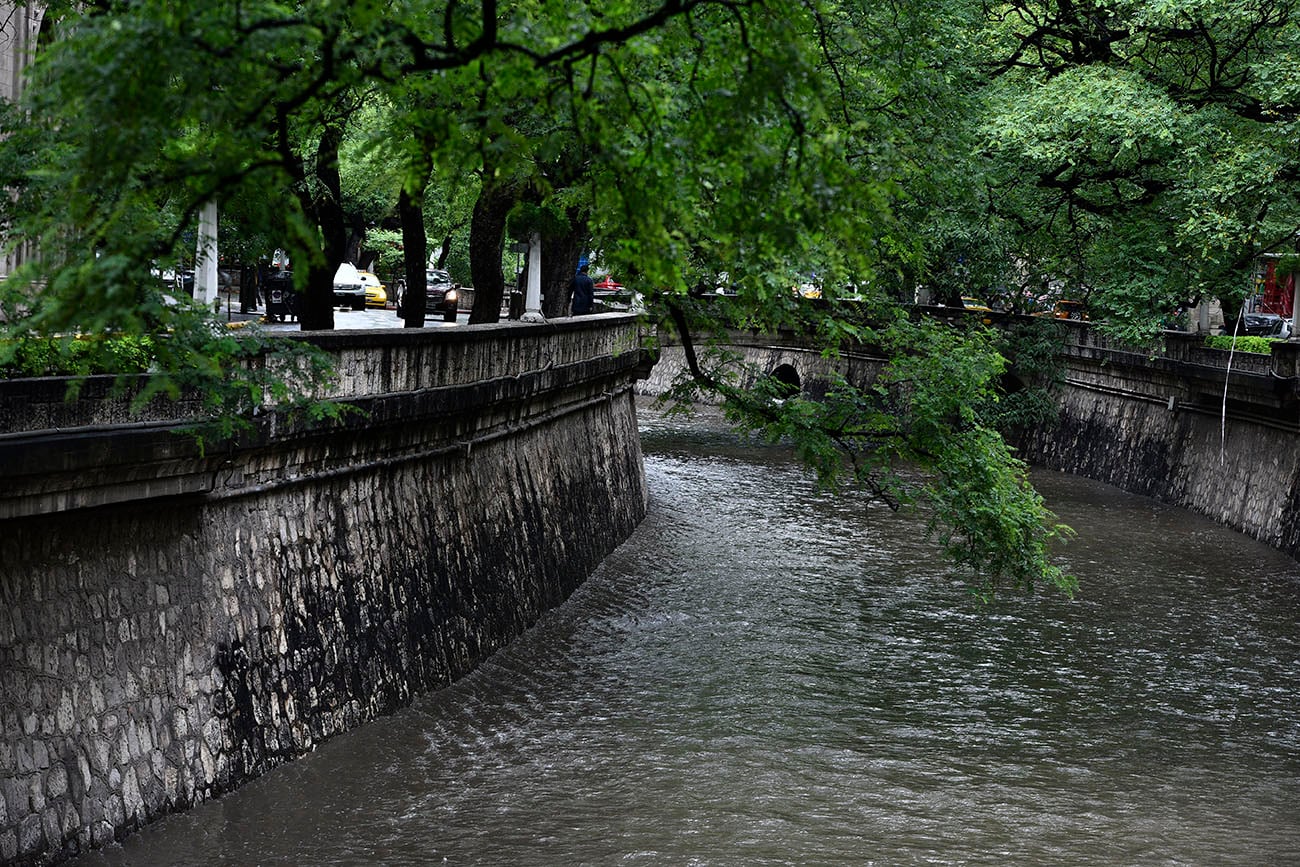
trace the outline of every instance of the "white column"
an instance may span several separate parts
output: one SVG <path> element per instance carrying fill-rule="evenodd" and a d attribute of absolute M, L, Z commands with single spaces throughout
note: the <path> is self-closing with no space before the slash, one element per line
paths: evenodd
<path fill-rule="evenodd" d="M 216 201 L 210 201 L 203 206 L 200 215 L 195 272 L 195 299 L 209 307 L 213 306 L 217 298 L 218 278 L 217 266 L 218 262 L 217 229 L 218 212 Z"/>
<path fill-rule="evenodd" d="M 538 323 L 546 321 L 540 309 L 541 300 L 541 243 L 539 233 L 535 232 L 531 236 L 529 242 L 526 292 L 525 297 L 525 311 L 521 318 L 521 322 Z"/>

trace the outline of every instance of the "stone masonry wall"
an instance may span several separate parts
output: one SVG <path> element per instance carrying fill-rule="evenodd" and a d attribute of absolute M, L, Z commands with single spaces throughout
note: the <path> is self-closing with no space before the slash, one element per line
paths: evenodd
<path fill-rule="evenodd" d="M 0 523 L 0 863 L 43 864 L 119 837 L 159 816 L 221 794 L 347 730 L 461 676 L 568 596 L 644 516 L 646 493 L 627 358 L 617 360 L 629 323 L 591 321 L 580 327 L 450 338 L 397 336 L 366 351 L 362 337 L 337 341 L 349 395 L 371 395 L 369 423 L 280 443 L 263 440 L 246 453 L 223 457 L 224 476 L 203 492 L 32 514 Z M 366 385 L 363 360 L 405 351 L 421 358 L 446 352 L 445 340 L 459 341 L 465 373 L 445 393 L 426 384 L 391 392 L 394 371 L 424 368 L 411 360 L 374 368 L 383 385 Z M 556 349 L 510 365 L 508 356 L 547 344 Z"/>
<path fill-rule="evenodd" d="M 1035 464 L 1100 480 L 1210 517 L 1294 556 L 1300 556 L 1300 453 L 1295 422 L 1288 426 L 1267 418 L 1245 418 L 1233 411 L 1224 420 L 1213 406 L 1190 406 L 1167 398 L 1160 400 L 1133 389 L 1102 388 L 1100 368 L 1091 378 L 1077 378 L 1063 389 L 1059 399 L 1060 417 L 1054 426 L 1037 431 L 1023 443 L 1024 456 Z"/>

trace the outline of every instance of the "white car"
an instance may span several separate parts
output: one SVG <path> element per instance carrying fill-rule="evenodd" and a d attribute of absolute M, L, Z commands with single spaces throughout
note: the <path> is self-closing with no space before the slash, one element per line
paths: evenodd
<path fill-rule="evenodd" d="M 354 265 L 345 262 L 339 266 L 334 277 L 333 286 L 333 296 L 336 306 L 347 306 L 354 310 L 364 310 L 366 303 L 366 294 L 363 280 L 359 271 Z"/>

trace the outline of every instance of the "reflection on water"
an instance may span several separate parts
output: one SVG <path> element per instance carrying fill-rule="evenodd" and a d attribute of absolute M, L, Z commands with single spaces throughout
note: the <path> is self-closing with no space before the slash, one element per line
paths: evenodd
<path fill-rule="evenodd" d="M 886 864 L 1279 864 L 1300 862 L 1300 627 L 1300 571 L 1294 561 L 1197 517 L 1073 477 L 1041 474 L 1036 480 L 1055 511 L 1080 534 L 1061 554 L 1082 585 L 1078 598 L 1012 596 L 982 608 L 949 576 L 914 519 L 857 499 L 819 496 L 783 450 L 740 447 L 705 423 L 688 428 L 653 414 L 642 417 L 652 509 L 644 524 L 567 603 L 465 680 L 391 717 L 335 739 L 314 755 L 186 815 L 173 817 L 83 862 L 122 864 Z"/>

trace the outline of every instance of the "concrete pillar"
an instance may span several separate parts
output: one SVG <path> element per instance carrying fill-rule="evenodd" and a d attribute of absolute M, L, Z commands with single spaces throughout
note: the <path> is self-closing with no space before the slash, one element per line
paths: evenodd
<path fill-rule="evenodd" d="M 195 270 L 195 299 L 212 308 L 217 299 L 218 277 L 217 267 L 218 261 L 217 230 L 218 211 L 216 201 L 210 201 L 203 206 L 200 217 Z"/>
<path fill-rule="evenodd" d="M 539 232 L 532 232 L 529 241 L 526 291 L 525 298 L 525 311 L 520 321 L 532 323 L 540 323 L 546 321 L 541 311 L 541 244 Z"/>

